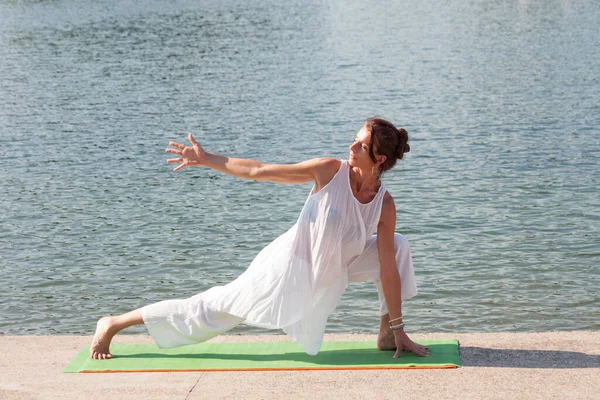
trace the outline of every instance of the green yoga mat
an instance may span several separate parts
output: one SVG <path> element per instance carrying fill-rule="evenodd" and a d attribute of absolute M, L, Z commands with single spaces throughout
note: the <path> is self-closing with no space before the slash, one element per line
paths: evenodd
<path fill-rule="evenodd" d="M 460 358 L 457 340 L 425 340 L 416 342 L 430 348 L 430 356 L 422 357 L 404 351 L 398 359 L 393 359 L 394 351 L 378 351 L 375 341 L 331 342 L 324 342 L 317 356 L 308 356 L 296 342 L 224 343 L 205 343 L 170 349 L 162 349 L 150 344 L 137 345 L 115 344 L 111 345 L 112 359 L 104 360 L 90 359 L 89 346 L 82 350 L 63 372 L 86 372 L 90 373 L 115 372 L 167 372 L 212 371 L 262 371 L 273 370 L 358 369 L 447 368 L 456 368 L 460 366 Z"/>

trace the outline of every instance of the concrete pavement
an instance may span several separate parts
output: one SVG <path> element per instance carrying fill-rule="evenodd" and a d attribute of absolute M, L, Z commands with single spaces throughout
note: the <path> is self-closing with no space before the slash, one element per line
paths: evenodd
<path fill-rule="evenodd" d="M 61 372 L 78 352 L 91 341 L 91 336 L 0 336 L 0 399 L 286 399 L 426 399 L 600 399 L 600 332 L 575 331 L 571 332 L 510 333 L 437 333 L 427 334 L 409 333 L 412 340 L 455 338 L 460 341 L 462 368 L 439 370 L 311 371 L 237 372 L 66 374 Z M 276 335 L 244 336 L 236 335 L 224 335 L 211 340 L 217 342 L 288 341 L 288 336 Z M 376 335 L 327 334 L 325 340 L 375 340 Z M 153 343 L 149 336 L 121 335 L 115 338 L 114 343 Z"/>

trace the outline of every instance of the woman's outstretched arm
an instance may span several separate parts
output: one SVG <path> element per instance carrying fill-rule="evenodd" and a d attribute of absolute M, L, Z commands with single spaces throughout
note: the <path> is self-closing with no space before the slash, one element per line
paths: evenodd
<path fill-rule="evenodd" d="M 330 180 L 337 170 L 339 161 L 331 158 L 317 158 L 294 164 L 267 164 L 254 160 L 228 157 L 206 152 L 190 133 L 188 138 L 192 145 L 187 146 L 174 142 L 168 143 L 176 149 L 167 148 L 166 151 L 180 156 L 179 158 L 166 160 L 170 163 L 182 163 L 173 170 L 178 171 L 189 166 L 203 166 L 241 178 L 259 181 L 269 181 L 287 184 L 301 184 L 316 180 L 318 187 L 323 187 Z"/>

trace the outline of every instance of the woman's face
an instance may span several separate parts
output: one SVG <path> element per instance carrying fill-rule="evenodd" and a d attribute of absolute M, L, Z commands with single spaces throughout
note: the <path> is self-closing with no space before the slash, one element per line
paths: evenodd
<path fill-rule="evenodd" d="M 371 134 L 364 125 L 361 129 L 357 134 L 353 143 L 349 148 L 349 164 L 354 167 L 372 168 L 374 164 L 369 154 L 369 149 L 371 145 Z"/>

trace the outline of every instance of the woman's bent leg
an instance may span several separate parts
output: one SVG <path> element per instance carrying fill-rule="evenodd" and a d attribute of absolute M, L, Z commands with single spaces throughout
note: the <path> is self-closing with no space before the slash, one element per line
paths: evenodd
<path fill-rule="evenodd" d="M 349 283 L 356 282 L 372 281 L 377 288 L 380 302 L 380 315 L 384 315 L 388 314 L 388 310 L 381 283 L 379 258 L 377 246 L 377 236 L 373 235 L 368 241 L 362 254 L 357 257 L 348 267 L 348 273 Z M 394 238 L 396 266 L 399 272 L 401 283 L 400 291 L 402 300 L 406 300 L 417 295 L 417 289 L 416 282 L 408 240 L 401 234 L 395 233 Z"/>
<path fill-rule="evenodd" d="M 380 268 L 379 257 L 377 247 L 377 236 L 373 235 L 367 242 L 364 252 L 360 255 L 348 266 L 349 283 L 356 282 L 373 281 L 377 289 L 380 305 L 380 330 L 378 338 L 378 348 L 381 350 L 395 350 L 395 342 L 392 332 L 389 328 L 389 315 L 387 306 L 384 295 L 380 277 Z M 401 279 L 401 298 L 404 300 L 414 297 L 417 293 L 416 281 L 408 241 L 404 236 L 396 233 L 394 238 L 395 246 L 395 255 L 396 263 Z"/>

